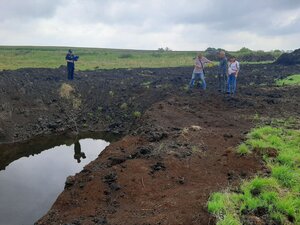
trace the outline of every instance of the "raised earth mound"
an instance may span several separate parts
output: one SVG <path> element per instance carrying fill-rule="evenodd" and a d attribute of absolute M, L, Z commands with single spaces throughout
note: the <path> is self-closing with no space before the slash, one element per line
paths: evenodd
<path fill-rule="evenodd" d="M 280 56 L 276 61 L 275 63 L 277 64 L 286 65 L 293 65 L 300 64 L 300 49 L 295 50 L 294 52 L 290 53 L 285 53 Z"/>

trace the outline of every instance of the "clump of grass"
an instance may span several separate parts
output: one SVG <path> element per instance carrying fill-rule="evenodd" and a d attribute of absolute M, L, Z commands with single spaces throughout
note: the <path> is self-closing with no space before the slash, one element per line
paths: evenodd
<path fill-rule="evenodd" d="M 248 146 L 244 143 L 242 144 L 239 146 L 238 145 L 237 152 L 238 153 L 241 155 L 245 155 L 250 153 L 250 150 Z"/>
<path fill-rule="evenodd" d="M 189 85 L 187 84 L 183 86 L 182 89 L 183 91 L 188 92 L 189 90 Z"/>
<path fill-rule="evenodd" d="M 299 119 L 298 119 L 294 117 L 289 117 L 285 119 L 274 119 L 271 121 L 271 125 L 274 127 L 278 127 L 291 128 L 289 129 L 293 128 L 298 127 L 296 126 L 300 123 Z"/>
<path fill-rule="evenodd" d="M 120 107 L 120 109 L 125 110 L 129 109 L 128 108 L 128 107 L 127 103 L 123 103 Z"/>
<path fill-rule="evenodd" d="M 114 97 L 114 92 L 113 91 L 109 91 L 109 95 L 112 97 Z"/>
<path fill-rule="evenodd" d="M 196 146 L 192 146 L 192 148 L 191 149 L 193 153 L 196 153 L 200 151 L 200 149 Z"/>
<path fill-rule="evenodd" d="M 276 84 L 279 86 L 294 85 L 300 85 L 300 74 L 297 74 L 289 76 L 287 78 L 278 80 L 277 79 Z"/>
<path fill-rule="evenodd" d="M 228 192 L 220 193 L 222 192 L 217 192 L 212 195 L 209 200 L 208 205 L 208 211 L 216 216 L 219 220 L 217 224 L 220 225 L 224 224 L 241 225 L 238 216 L 235 212 L 235 206 L 236 202 L 234 202 L 238 200 L 238 194 L 232 195 Z"/>
<path fill-rule="evenodd" d="M 75 98 L 75 96 L 72 100 L 72 104 L 74 109 L 79 109 L 81 107 L 82 103 L 81 99 L 79 98 Z"/>
<path fill-rule="evenodd" d="M 300 131 L 268 126 L 253 129 L 248 135 L 248 140 L 243 144 L 238 147 L 238 152 L 242 153 L 247 152 L 254 148 L 261 151 L 267 164 L 271 171 L 270 177 L 264 177 L 258 176 L 250 180 L 243 182 L 238 193 L 227 191 L 223 193 L 214 193 L 210 198 L 208 204 L 208 211 L 216 216 L 218 221 L 217 224 L 244 224 L 245 215 L 251 215 L 262 216 L 255 213 L 259 210 L 265 213 L 261 219 L 267 223 L 276 224 L 300 224 L 300 196 L 299 198 L 300 189 Z M 274 149 L 278 154 L 275 158 L 268 155 L 268 149 Z"/>
<path fill-rule="evenodd" d="M 136 118 L 140 118 L 141 116 L 141 112 L 137 111 L 135 111 L 134 113 L 133 111 L 133 116 Z"/>
<path fill-rule="evenodd" d="M 259 114 L 257 113 L 256 113 L 253 118 L 254 122 L 258 123 L 259 121 L 260 123 L 261 118 Z"/>
<path fill-rule="evenodd" d="M 218 222 L 217 225 L 242 225 L 242 223 L 238 220 L 240 219 L 235 218 L 233 215 L 229 214 L 227 215 L 225 215 L 224 219 Z"/>
<path fill-rule="evenodd" d="M 146 88 L 149 89 L 152 82 L 150 81 L 148 81 L 143 83 L 140 85 Z"/>
<path fill-rule="evenodd" d="M 300 181 L 299 176 L 300 174 L 295 173 L 295 172 L 292 167 L 284 165 L 277 165 L 272 167 L 272 176 L 276 178 L 282 185 L 288 188 L 291 188 L 298 184 L 299 184 Z"/>
<path fill-rule="evenodd" d="M 68 99 L 70 99 L 70 98 L 72 94 L 73 92 L 74 94 L 74 89 L 70 84 L 64 83 L 63 83 L 60 88 L 59 93 L 60 93 L 60 97 Z"/>
<path fill-rule="evenodd" d="M 81 99 L 78 97 L 76 97 L 75 89 L 69 84 L 65 83 L 63 83 L 60 88 L 59 91 L 60 97 L 69 101 L 72 105 L 75 110 L 76 108 L 76 110 L 80 108 L 82 103 Z"/>
<path fill-rule="evenodd" d="M 208 203 L 208 211 L 216 215 L 223 216 L 229 208 L 228 209 L 228 204 L 232 203 L 230 202 L 232 201 L 228 201 L 230 196 L 229 197 L 228 193 L 220 193 L 218 192 L 211 195 L 210 200 Z"/>

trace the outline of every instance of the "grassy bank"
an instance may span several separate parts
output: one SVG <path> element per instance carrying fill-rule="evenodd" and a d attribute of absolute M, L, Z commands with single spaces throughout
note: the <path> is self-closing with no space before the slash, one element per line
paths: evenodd
<path fill-rule="evenodd" d="M 214 193 L 211 197 L 208 204 L 208 209 L 217 219 L 217 225 L 224 225 L 261 224 L 280 224 L 284 225 L 293 224 L 300 224 L 300 154 L 300 134 L 299 130 L 294 130 L 269 126 L 265 126 L 252 130 L 248 136 L 248 140 L 245 143 L 238 147 L 237 152 L 242 155 L 249 154 L 256 151 L 263 155 L 263 159 L 270 170 L 270 174 L 258 176 L 248 181 L 244 181 L 238 190 L 232 191 L 228 190 L 223 192 Z"/>

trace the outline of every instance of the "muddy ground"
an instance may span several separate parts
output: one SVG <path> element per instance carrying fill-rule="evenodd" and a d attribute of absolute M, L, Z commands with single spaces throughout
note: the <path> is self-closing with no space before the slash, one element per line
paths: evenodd
<path fill-rule="evenodd" d="M 16 71 L 5 71 L 0 73 L 1 109 L 0 115 L 1 137 L 2 142 L 22 141 L 35 136 L 46 136 L 52 134 L 60 134 L 77 131 L 106 131 L 123 135 L 119 141 L 114 142 L 80 173 L 67 179 L 64 192 L 60 195 L 51 209 L 37 224 L 49 225 L 66 224 L 80 225 L 100 224 L 123 225 L 185 224 L 215 224 L 214 218 L 209 215 L 206 209 L 207 199 L 212 192 L 228 188 L 234 189 L 240 181 L 257 173 L 268 173 L 259 156 L 241 157 L 234 153 L 234 148 L 245 139 L 245 135 L 256 123 L 257 114 L 261 118 L 280 118 L 299 117 L 300 106 L 299 101 L 300 92 L 299 87 L 279 88 L 274 85 L 274 79 L 285 77 L 290 74 L 299 73 L 300 66 L 285 67 L 277 65 L 268 64 L 264 65 L 243 65 L 238 84 L 238 93 L 234 98 L 216 92 L 216 68 L 207 69 L 208 90 L 204 92 L 198 89 L 189 94 L 183 90 L 189 80 L 192 68 L 142 69 L 77 72 L 75 81 L 67 82 L 64 67 L 55 70 L 45 69 L 24 69 Z M 59 93 L 63 83 L 70 83 L 76 89 L 72 94 L 81 100 L 80 107 L 76 108 L 69 99 L 62 98 Z M 143 113 L 141 117 L 133 116 L 136 111 Z"/>

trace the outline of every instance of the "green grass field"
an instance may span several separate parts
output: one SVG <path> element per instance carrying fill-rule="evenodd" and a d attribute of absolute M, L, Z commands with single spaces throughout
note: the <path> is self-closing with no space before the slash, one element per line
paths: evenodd
<path fill-rule="evenodd" d="M 124 50 L 112 49 L 90 48 L 72 48 L 75 54 L 80 56 L 80 60 L 76 64 L 76 70 L 83 70 L 107 69 L 120 68 L 153 68 L 170 67 L 193 66 L 193 59 L 196 55 L 196 51 L 162 51 L 154 50 L 150 51 L 142 50 Z M 12 70 L 22 68 L 57 68 L 62 65 L 65 65 L 65 57 L 68 47 L 38 47 L 26 46 L 22 47 L 10 46 L 0 46 L 0 70 Z M 243 54 L 242 50 L 237 52 L 229 52 L 238 56 Z M 263 62 L 251 62 L 254 63 L 265 63 Z M 248 54 L 249 52 L 244 53 Z"/>
<path fill-rule="evenodd" d="M 193 58 L 196 54 L 196 52 L 182 52 L 172 51 L 164 52 L 154 51 L 132 50 L 97 49 L 95 48 L 72 48 L 75 54 L 80 56 L 80 60 L 76 64 L 76 69 L 81 70 L 108 69 L 119 68 L 137 68 L 141 67 L 145 68 L 166 67 L 189 66 L 193 65 Z M 56 68 L 62 65 L 65 65 L 65 56 L 68 49 L 67 47 L 8 47 L 0 47 L 0 70 L 16 69 L 21 68 Z"/>

